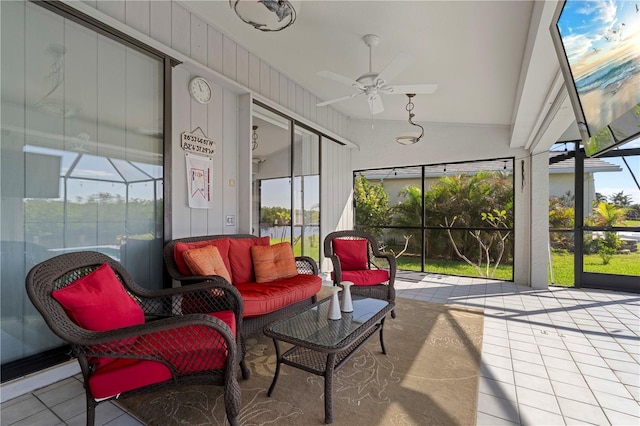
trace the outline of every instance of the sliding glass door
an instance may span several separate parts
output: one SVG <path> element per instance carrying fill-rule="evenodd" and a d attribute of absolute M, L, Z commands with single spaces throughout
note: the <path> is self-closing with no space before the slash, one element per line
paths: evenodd
<path fill-rule="evenodd" d="M 292 119 L 257 103 L 253 107 L 252 149 L 253 181 L 254 233 L 263 236 L 270 236 L 272 244 L 287 241 L 291 243 L 296 256 L 305 255 L 320 261 L 320 134 Z"/>
<path fill-rule="evenodd" d="M 31 2 L 0 2 L 2 23 L 2 102 L 2 137 L 0 153 L 1 177 L 0 195 L 2 207 L 0 217 L 1 251 L 1 332 L 2 381 L 24 373 L 25 358 L 38 357 L 61 346 L 62 342 L 51 333 L 28 299 L 24 287 L 26 273 L 38 262 L 66 252 L 91 250 L 102 252 L 123 263 L 139 284 L 150 289 L 162 288 L 163 198 L 163 123 L 164 82 L 163 59 L 149 55 Z"/>

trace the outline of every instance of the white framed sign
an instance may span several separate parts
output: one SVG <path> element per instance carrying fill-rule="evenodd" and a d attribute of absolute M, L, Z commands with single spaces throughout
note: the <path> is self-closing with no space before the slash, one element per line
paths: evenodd
<path fill-rule="evenodd" d="M 195 133 L 183 132 L 181 135 L 181 146 L 183 150 L 196 154 L 206 156 L 212 156 L 215 154 L 216 146 L 215 142 L 211 139 L 204 136 L 196 135 Z"/>

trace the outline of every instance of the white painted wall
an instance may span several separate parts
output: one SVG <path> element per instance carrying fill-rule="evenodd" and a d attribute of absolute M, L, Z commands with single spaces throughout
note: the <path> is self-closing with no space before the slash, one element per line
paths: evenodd
<path fill-rule="evenodd" d="M 171 177 L 172 203 L 172 238 L 219 233 L 251 232 L 251 212 L 250 105 L 253 96 L 285 113 L 333 136 L 344 138 L 349 134 L 349 119 L 331 107 L 316 107 L 317 98 L 271 65 L 192 13 L 178 1 L 125 0 L 87 1 L 72 4 L 72 6 L 142 41 L 183 61 L 173 72 L 173 131 L 171 149 L 173 160 Z M 217 153 L 214 157 L 214 208 L 208 210 L 190 209 L 187 203 L 186 167 L 183 153 L 179 145 L 180 133 L 200 127 L 216 142 Z M 339 197 L 326 196 L 321 207 L 324 214 L 323 229 L 326 233 L 334 223 L 341 224 L 342 219 L 328 212 L 344 210 L 343 187 L 347 184 L 351 188 L 350 148 L 327 141 L 322 147 L 329 157 L 329 161 L 323 157 L 321 174 L 324 187 L 340 188 Z M 194 75 L 201 75 L 213 83 L 214 99 L 209 105 L 202 105 L 189 98 L 186 84 Z M 227 215 L 236 216 L 236 226 L 225 226 Z M 338 181 L 347 175 L 346 183 Z"/>

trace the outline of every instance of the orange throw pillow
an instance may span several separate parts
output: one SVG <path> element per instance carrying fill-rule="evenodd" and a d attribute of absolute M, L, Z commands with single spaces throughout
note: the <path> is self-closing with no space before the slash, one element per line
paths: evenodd
<path fill-rule="evenodd" d="M 256 279 L 258 283 L 270 282 L 293 277 L 299 274 L 298 273 L 291 245 L 288 241 L 269 246 L 251 246 L 251 252 Z"/>
<path fill-rule="evenodd" d="M 187 250 L 183 252 L 183 257 L 185 262 L 193 274 L 202 276 L 217 275 L 221 276 L 231 284 L 231 278 L 217 247 L 208 245 L 204 247 Z"/>

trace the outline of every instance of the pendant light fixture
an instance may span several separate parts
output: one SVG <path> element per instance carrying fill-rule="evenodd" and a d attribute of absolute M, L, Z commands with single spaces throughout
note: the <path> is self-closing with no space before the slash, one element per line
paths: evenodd
<path fill-rule="evenodd" d="M 421 128 L 419 135 L 415 132 L 408 132 L 403 134 L 396 137 L 396 142 L 403 145 L 409 145 L 417 143 L 421 139 L 424 134 L 424 128 L 420 125 L 413 122 L 415 115 L 412 111 L 413 111 L 415 105 L 412 101 L 412 97 L 416 94 L 405 94 L 409 98 L 408 103 L 405 108 L 409 114 L 408 122 L 412 125 Z"/>

